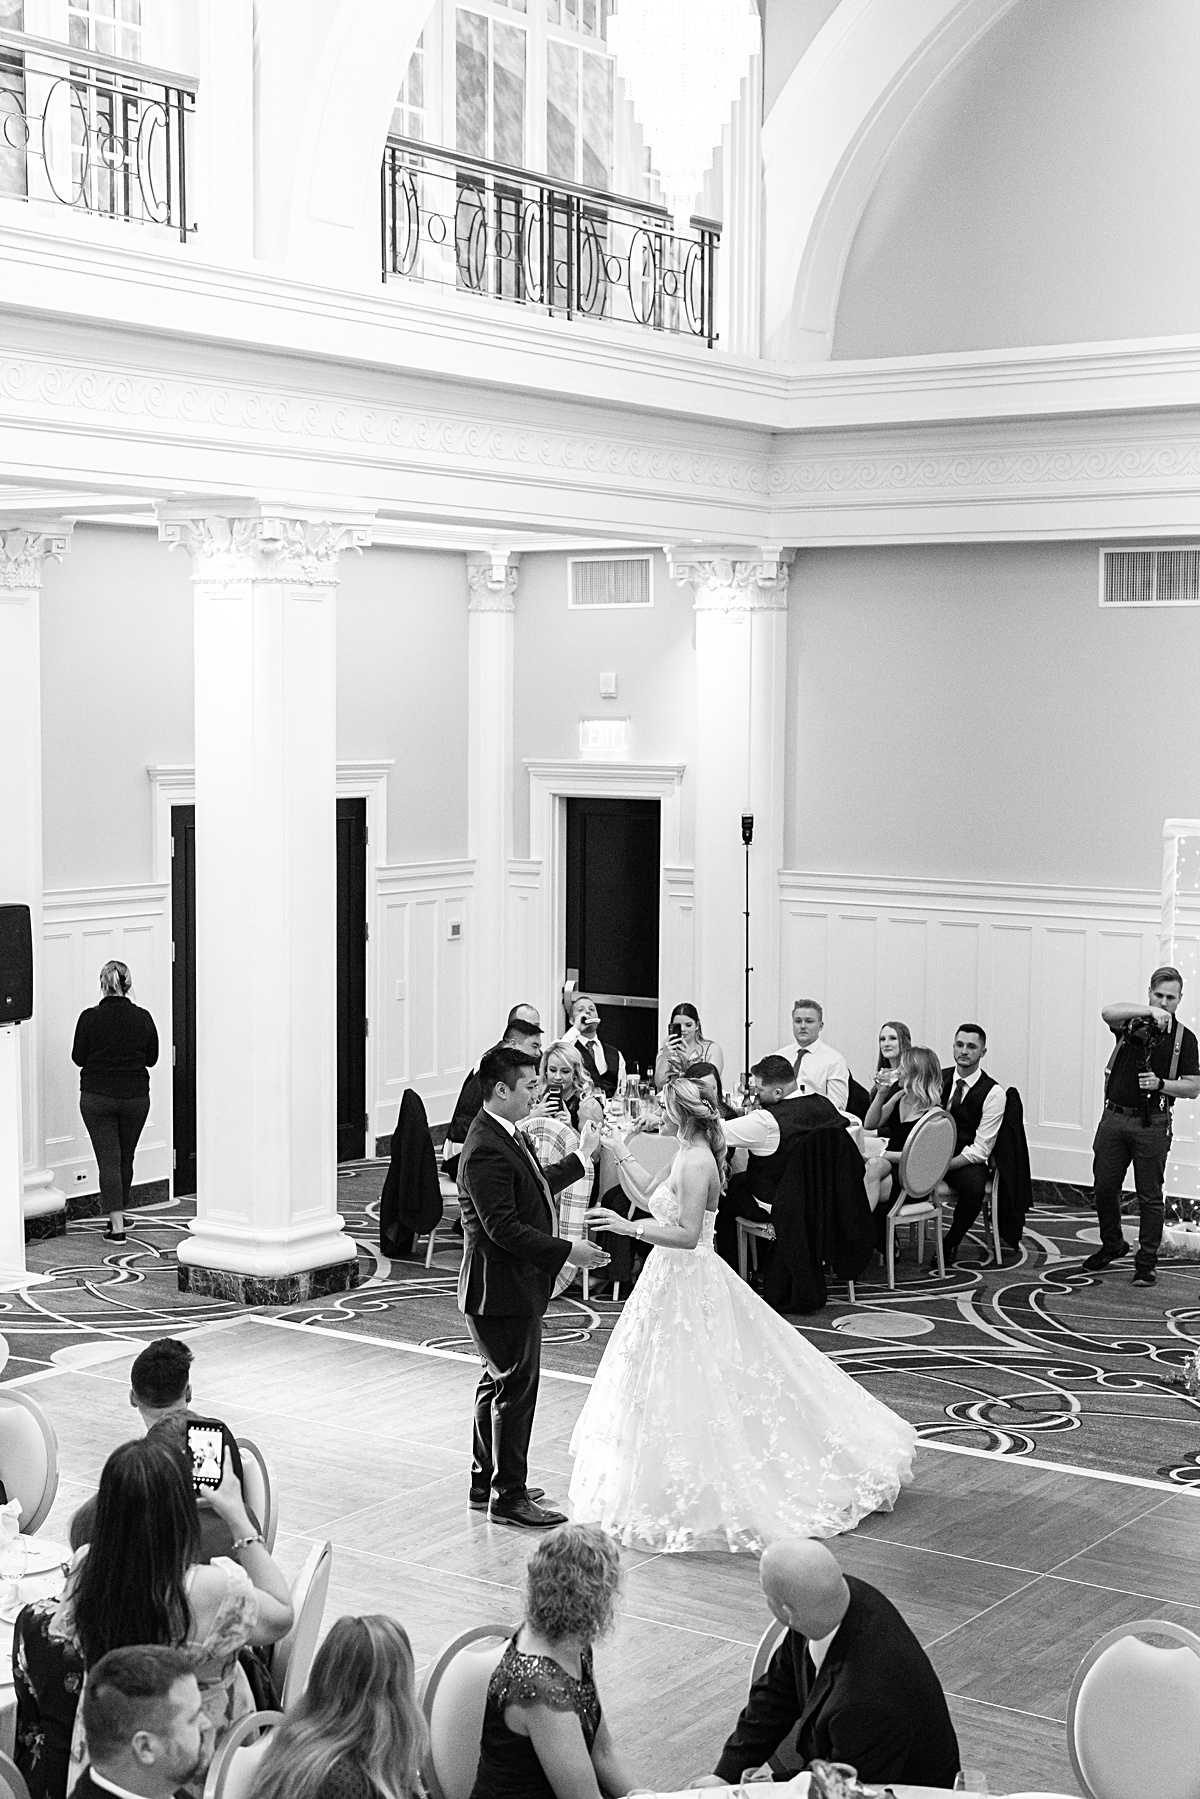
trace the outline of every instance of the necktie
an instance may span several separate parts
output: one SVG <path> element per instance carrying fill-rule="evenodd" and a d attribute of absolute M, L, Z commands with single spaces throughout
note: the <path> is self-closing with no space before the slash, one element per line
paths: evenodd
<path fill-rule="evenodd" d="M 802 1060 L 807 1053 L 807 1049 L 801 1049 L 796 1057 L 794 1065 L 794 1072 L 797 1078 L 800 1079 Z"/>
<path fill-rule="evenodd" d="M 951 1110 L 955 1111 L 960 1108 L 966 1089 L 965 1079 L 959 1077 L 956 1082 L 951 1102 Z"/>

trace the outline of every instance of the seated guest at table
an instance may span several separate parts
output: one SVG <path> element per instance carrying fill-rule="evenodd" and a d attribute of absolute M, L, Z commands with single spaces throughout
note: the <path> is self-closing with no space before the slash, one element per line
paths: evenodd
<path fill-rule="evenodd" d="M 574 1129 L 579 1129 L 580 1105 L 591 1092 L 591 1083 L 576 1045 L 559 1040 L 547 1048 L 542 1055 L 539 1071 L 538 1097 L 530 1113 L 531 1117 L 566 1116 Z M 595 1101 L 596 1121 L 603 1117 L 603 1107 Z"/>
<path fill-rule="evenodd" d="M 183 1650 L 159 1646 L 133 1646 L 112 1650 L 97 1663 L 88 1678 L 81 1707 L 91 1756 L 74 1789 L 78 1799 L 108 1799 L 111 1794 L 149 1799 L 168 1799 L 175 1792 L 202 1778 L 211 1758 L 211 1731 L 189 1655 Z"/>
<path fill-rule="evenodd" d="M 724 1062 L 723 1052 L 720 1045 L 704 1038 L 698 1012 L 692 1004 L 684 1002 L 675 1007 L 670 1017 L 667 1040 L 659 1050 L 654 1071 L 655 1086 L 660 1090 L 671 1080 L 686 1072 L 690 1073 L 693 1065 L 699 1061 L 712 1066 L 719 1072 L 723 1072 Z"/>
<path fill-rule="evenodd" d="M 471 1122 L 482 1107 L 482 1100 L 477 1069 L 472 1068 L 462 1084 L 442 1148 L 443 1170 L 453 1180 L 457 1174 L 457 1159 Z M 511 1008 L 501 1041 L 538 1057 L 542 1055 L 542 1028 L 536 1007 L 523 1003 Z"/>
<path fill-rule="evenodd" d="M 749 1152 L 745 1173 L 732 1175 L 719 1203 L 714 1237 L 718 1252 L 732 1266 L 737 1267 L 737 1218 L 754 1218 L 761 1222 L 769 1217 L 774 1194 L 794 1146 L 807 1131 L 823 1128 L 846 1128 L 848 1120 L 833 1102 L 821 1094 L 801 1094 L 791 1062 L 773 1054 L 760 1060 L 751 1070 L 751 1088 L 758 1101 L 756 1108 L 723 1124 L 727 1149 L 745 1148 Z"/>
<path fill-rule="evenodd" d="M 597 1799 L 628 1794 L 632 1784 L 617 1755 L 592 1677 L 593 1645 L 612 1628 L 621 1581 L 620 1547 L 596 1527 L 567 1524 L 547 1535 L 528 1560 L 525 1619 L 507 1647 L 490 1680 L 483 1723 L 480 1760 L 471 1799 Z"/>
<path fill-rule="evenodd" d="M 253 1799 L 424 1799 L 420 1773 L 428 1742 L 427 1726 L 416 1696 L 413 1653 L 407 1633 L 397 1621 L 384 1614 L 339 1617 L 317 1651 L 305 1690 L 270 1737 L 252 1782 Z"/>
<path fill-rule="evenodd" d="M 943 1243 L 945 1266 L 954 1265 L 960 1244 L 982 1210 L 989 1162 L 1004 1117 L 1006 1091 L 979 1066 L 986 1052 L 986 1032 L 978 1023 L 960 1024 L 953 1043 L 953 1067 L 943 1071 L 941 1103 L 950 1113 L 956 1125 L 956 1149 L 944 1179 L 957 1197 L 952 1222 Z"/>
<path fill-rule="evenodd" d="M 293 1613 L 288 1587 L 246 1511 L 240 1487 L 226 1455 L 222 1481 L 211 1498 L 231 1531 L 233 1556 L 200 1565 L 198 1516 L 193 1487 L 177 1454 L 156 1433 L 122 1445 L 110 1455 L 101 1475 L 92 1541 L 75 1553 L 62 1599 L 24 1607 L 17 1620 L 14 1666 L 22 1654 L 39 1711 L 62 1711 L 62 1696 L 49 1695 L 38 1685 L 35 1664 L 52 1679 L 67 1666 L 51 1647 L 69 1644 L 89 1670 L 111 1649 L 154 1642 L 188 1649 L 217 1742 L 233 1722 L 255 1709 L 251 1689 L 237 1657 L 244 1645 L 276 1642 L 292 1627 Z M 70 1753 L 69 1792 L 87 1756 L 82 1715 L 76 1711 Z"/>
<path fill-rule="evenodd" d="M 794 1002 L 792 1010 L 793 1042 L 784 1045 L 774 1053 L 788 1062 L 795 1072 L 800 1094 L 820 1094 L 829 1098 L 839 1111 L 845 1111 L 848 1103 L 850 1076 L 846 1058 L 820 1038 L 823 1027 L 823 1009 L 817 1000 L 800 998 Z"/>
<path fill-rule="evenodd" d="M 867 1128 L 887 1136 L 887 1146 L 882 1155 L 868 1159 L 864 1175 L 869 1203 L 882 1219 L 892 1195 L 894 1176 L 902 1151 L 914 1125 L 927 1111 L 941 1106 L 942 1074 L 939 1059 L 933 1050 L 919 1046 L 909 1048 L 900 1059 L 900 1086 L 887 1097 L 885 1089 L 877 1089 L 865 1122 Z"/>
<path fill-rule="evenodd" d="M 739 1781 L 745 1772 L 766 1765 L 783 1780 L 816 1760 L 853 1765 L 863 1783 L 951 1788 L 961 1766 L 957 1741 L 941 1683 L 916 1637 L 887 1597 L 863 1580 L 844 1576 L 829 1549 L 817 1541 L 781 1539 L 767 1546 L 760 1561 L 760 1582 L 772 1614 L 789 1628 L 764 1674 L 756 1682 L 713 1773 L 693 1783 L 709 1788 Z M 800 1724 L 795 1746 L 789 1741 Z"/>
<path fill-rule="evenodd" d="M 688 1078 L 695 1082 L 713 1103 L 724 1120 L 738 1119 L 743 1115 L 726 1100 L 720 1071 L 711 1063 L 695 1062 L 688 1069 Z M 664 1125 L 668 1122 L 664 1117 Z"/>
<path fill-rule="evenodd" d="M 877 1067 L 873 1083 L 873 1097 L 882 1090 L 885 1098 L 890 1090 L 894 1089 L 899 1077 L 899 1066 L 901 1057 L 911 1046 L 911 1035 L 908 1026 L 899 1020 L 884 1021 L 880 1029 L 878 1043 L 879 1047 Z"/>
<path fill-rule="evenodd" d="M 587 994 L 576 994 L 570 1002 L 570 1028 L 564 1033 L 563 1042 L 577 1046 L 592 1085 L 607 1099 L 613 1098 L 620 1082 L 624 1080 L 626 1071 L 623 1057 L 617 1049 L 600 1039 L 600 1015 L 594 1001 Z"/>

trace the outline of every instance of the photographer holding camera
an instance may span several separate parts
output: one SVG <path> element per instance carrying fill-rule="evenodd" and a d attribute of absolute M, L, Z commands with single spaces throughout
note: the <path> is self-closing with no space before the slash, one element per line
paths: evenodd
<path fill-rule="evenodd" d="M 1140 1230 L 1133 1285 L 1153 1286 L 1164 1217 L 1163 1179 L 1172 1139 L 1171 1111 L 1174 1100 L 1200 1098 L 1200 1056 L 1195 1035 L 1174 1018 L 1184 989 L 1181 975 L 1173 967 L 1160 967 L 1151 975 L 1148 1005 L 1117 1004 L 1103 1009 L 1102 1016 L 1117 1040 L 1105 1073 L 1105 1106 L 1094 1137 L 1093 1187 L 1101 1235 L 1101 1248 L 1081 1264 L 1088 1271 L 1103 1270 L 1129 1251 L 1121 1226 L 1121 1193 L 1126 1173 L 1132 1161 L 1140 1218 Z"/>

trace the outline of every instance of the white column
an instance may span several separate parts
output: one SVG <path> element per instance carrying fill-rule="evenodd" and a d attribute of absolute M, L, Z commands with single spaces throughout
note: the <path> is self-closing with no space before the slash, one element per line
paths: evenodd
<path fill-rule="evenodd" d="M 750 864 L 752 1060 L 776 1047 L 779 1015 L 779 920 L 778 875 L 783 858 L 788 552 L 769 546 L 757 554 L 743 549 L 668 550 L 672 578 L 695 591 L 697 747 L 695 769 L 695 931 L 696 1001 L 706 1032 L 724 1046 L 728 1084 L 733 1084 L 744 1060 L 745 864 L 741 827 L 743 813 L 754 817 Z"/>
<path fill-rule="evenodd" d="M 502 550 L 469 554 L 467 561 L 469 626 L 468 775 L 468 852 L 474 863 L 468 964 L 470 969 L 469 1029 L 473 1055 L 499 1038 L 512 1000 L 506 989 L 506 938 L 507 894 L 513 830 L 513 673 L 514 609 L 519 557 Z"/>
<path fill-rule="evenodd" d="M 34 1017 L 20 1027 L 23 1062 L 24 1213 L 29 1216 L 62 1211 L 66 1201 L 46 1166 L 43 1049 L 44 996 L 41 985 L 43 893 L 40 632 L 40 593 L 45 560 L 61 558 L 69 549 L 69 529 L 47 530 L 44 525 L 14 526 L 0 533 L 0 669 L 3 673 L 3 696 L 0 705 L 0 901 L 30 906 L 34 965 Z"/>
<path fill-rule="evenodd" d="M 195 682 L 197 1019 L 197 1219 L 179 1249 L 181 1286 L 263 1303 L 352 1285 L 356 1247 L 343 1231 L 336 1204 L 335 593 L 339 550 L 370 541 L 364 526 L 256 510 L 252 516 L 190 517 L 163 506 L 159 536 L 191 552 L 195 595 Z"/>

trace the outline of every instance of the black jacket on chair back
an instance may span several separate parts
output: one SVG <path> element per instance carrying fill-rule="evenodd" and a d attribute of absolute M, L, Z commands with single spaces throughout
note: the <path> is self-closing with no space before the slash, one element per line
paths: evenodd
<path fill-rule="evenodd" d="M 402 1096 L 396 1128 L 392 1134 L 390 1166 L 381 1193 L 379 1219 L 380 1248 L 385 1257 L 406 1254 L 411 1250 L 413 1236 L 435 1229 L 442 1217 L 443 1207 L 435 1154 L 423 1101 L 416 1091 L 408 1088 Z"/>
<path fill-rule="evenodd" d="M 557 1223 L 552 1195 L 583 1175 L 588 1165 L 576 1153 L 538 1173 L 536 1157 L 522 1136 L 520 1143 L 484 1109 L 471 1124 L 459 1159 L 458 1184 L 465 1244 L 459 1278 L 458 1303 L 461 1313 L 472 1316 L 542 1317 L 549 1303 L 554 1280 L 566 1262 L 571 1242 L 556 1235 Z"/>
<path fill-rule="evenodd" d="M 961 1765 L 956 1736 L 939 1678 L 912 1630 L 889 1600 L 870 1584 L 849 1575 L 850 1605 L 818 1671 L 807 1654 L 807 1638 L 789 1630 L 754 1687 L 714 1771 L 720 1778 L 735 1783 L 745 1770 L 771 1760 L 777 1771 L 795 1772 L 817 1759 L 852 1764 L 863 1782 L 951 1788 Z"/>

